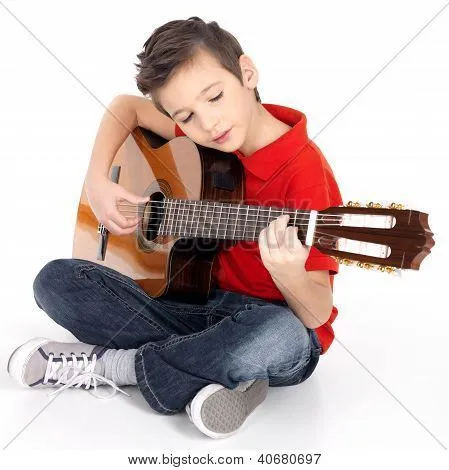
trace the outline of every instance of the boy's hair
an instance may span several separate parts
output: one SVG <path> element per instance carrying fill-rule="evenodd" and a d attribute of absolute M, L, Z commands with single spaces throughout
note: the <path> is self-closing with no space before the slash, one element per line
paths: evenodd
<path fill-rule="evenodd" d="M 137 88 L 145 95 L 150 95 L 154 105 L 161 112 L 171 118 L 159 102 L 157 95 L 157 91 L 174 73 L 179 67 L 192 61 L 199 50 L 204 50 L 214 56 L 222 66 L 238 78 L 243 86 L 243 79 L 240 67 L 239 58 L 243 51 L 237 39 L 230 33 L 219 26 L 215 21 L 206 23 L 196 15 L 185 20 L 177 20 L 171 21 L 157 28 L 143 45 L 144 50 L 137 56 L 141 63 L 135 65 L 139 71 L 136 76 Z M 256 87 L 254 91 L 257 102 L 262 102 Z"/>

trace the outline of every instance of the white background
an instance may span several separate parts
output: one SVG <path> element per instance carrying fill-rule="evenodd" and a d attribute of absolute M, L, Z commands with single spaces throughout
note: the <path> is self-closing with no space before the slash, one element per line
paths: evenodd
<path fill-rule="evenodd" d="M 2 268 L 0 272 L 2 326 L 0 383 L 1 445 L 9 451 L 64 449 L 188 448 L 200 452 L 207 445 L 215 449 L 312 449 L 323 452 L 337 450 L 423 450 L 440 455 L 449 444 L 447 263 L 448 255 L 447 215 L 449 100 L 449 8 L 445 9 L 388 65 L 389 61 L 446 5 L 442 0 L 357 2 L 349 1 L 205 2 L 201 1 L 41 2 L 0 1 L 0 52 L 1 222 Z M 271 388 L 267 398 L 235 437 L 214 442 L 195 429 L 185 413 L 169 417 L 159 415 L 150 408 L 136 388 L 128 387 L 132 400 L 119 393 L 113 400 L 97 400 L 85 391 L 68 389 L 39 414 L 49 401 L 48 390 L 22 390 L 7 375 L 6 364 L 12 349 L 35 335 L 73 342 L 75 337 L 47 317 L 35 304 L 31 284 L 41 267 L 51 259 L 70 257 L 79 197 L 93 142 L 105 107 L 119 93 L 140 94 L 134 82 L 136 55 L 154 29 L 167 21 L 195 16 L 215 22 L 235 35 L 260 72 L 259 90 L 263 101 L 301 109 L 308 117 L 308 130 L 330 163 L 345 200 L 396 202 L 427 213 L 436 244 L 419 271 L 404 271 L 399 278 L 343 265 L 335 279 L 334 302 L 340 313 L 334 324 L 335 341 L 308 382 L 296 387 Z"/>

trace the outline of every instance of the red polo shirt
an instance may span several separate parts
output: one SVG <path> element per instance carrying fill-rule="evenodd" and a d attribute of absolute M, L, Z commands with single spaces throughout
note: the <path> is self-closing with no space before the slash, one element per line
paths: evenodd
<path fill-rule="evenodd" d="M 271 143 L 249 155 L 245 155 L 237 149 L 234 153 L 243 165 L 246 179 L 244 204 L 249 204 L 311 210 L 320 210 L 343 204 L 339 189 L 330 166 L 316 145 L 308 139 L 306 127 L 306 116 L 301 112 L 288 107 L 272 104 L 262 104 L 269 113 L 292 128 Z M 232 248 L 218 253 L 215 258 L 213 271 L 218 287 L 269 300 L 285 300 L 261 260 L 257 239 L 256 241 L 240 241 Z M 320 252 L 316 247 L 312 246 L 304 268 L 308 271 L 315 270 L 329 270 L 332 291 L 334 274 L 338 273 L 339 264 L 331 257 Z M 327 351 L 334 338 L 332 324 L 339 311 L 334 305 L 328 322 L 315 329 L 323 349 L 321 355 Z M 185 135 L 176 123 L 175 131 L 176 137 Z"/>

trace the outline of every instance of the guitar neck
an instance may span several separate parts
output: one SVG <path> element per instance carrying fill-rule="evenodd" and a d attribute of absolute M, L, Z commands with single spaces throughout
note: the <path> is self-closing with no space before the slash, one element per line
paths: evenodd
<path fill-rule="evenodd" d="M 155 206 L 159 210 L 161 223 L 158 231 L 159 235 L 171 235 L 189 238 L 197 238 L 256 241 L 261 231 L 282 214 L 290 215 L 288 226 L 298 226 L 298 236 L 301 241 L 305 242 L 310 219 L 311 211 L 287 208 L 240 204 L 200 200 L 166 199 Z"/>

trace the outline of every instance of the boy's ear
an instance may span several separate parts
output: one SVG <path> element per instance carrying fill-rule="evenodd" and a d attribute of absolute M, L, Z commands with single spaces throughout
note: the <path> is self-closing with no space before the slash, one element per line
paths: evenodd
<path fill-rule="evenodd" d="M 244 84 L 247 88 L 253 89 L 257 86 L 258 80 L 258 71 L 250 57 L 244 54 L 239 57 L 239 60 L 242 72 L 242 76 Z"/>

